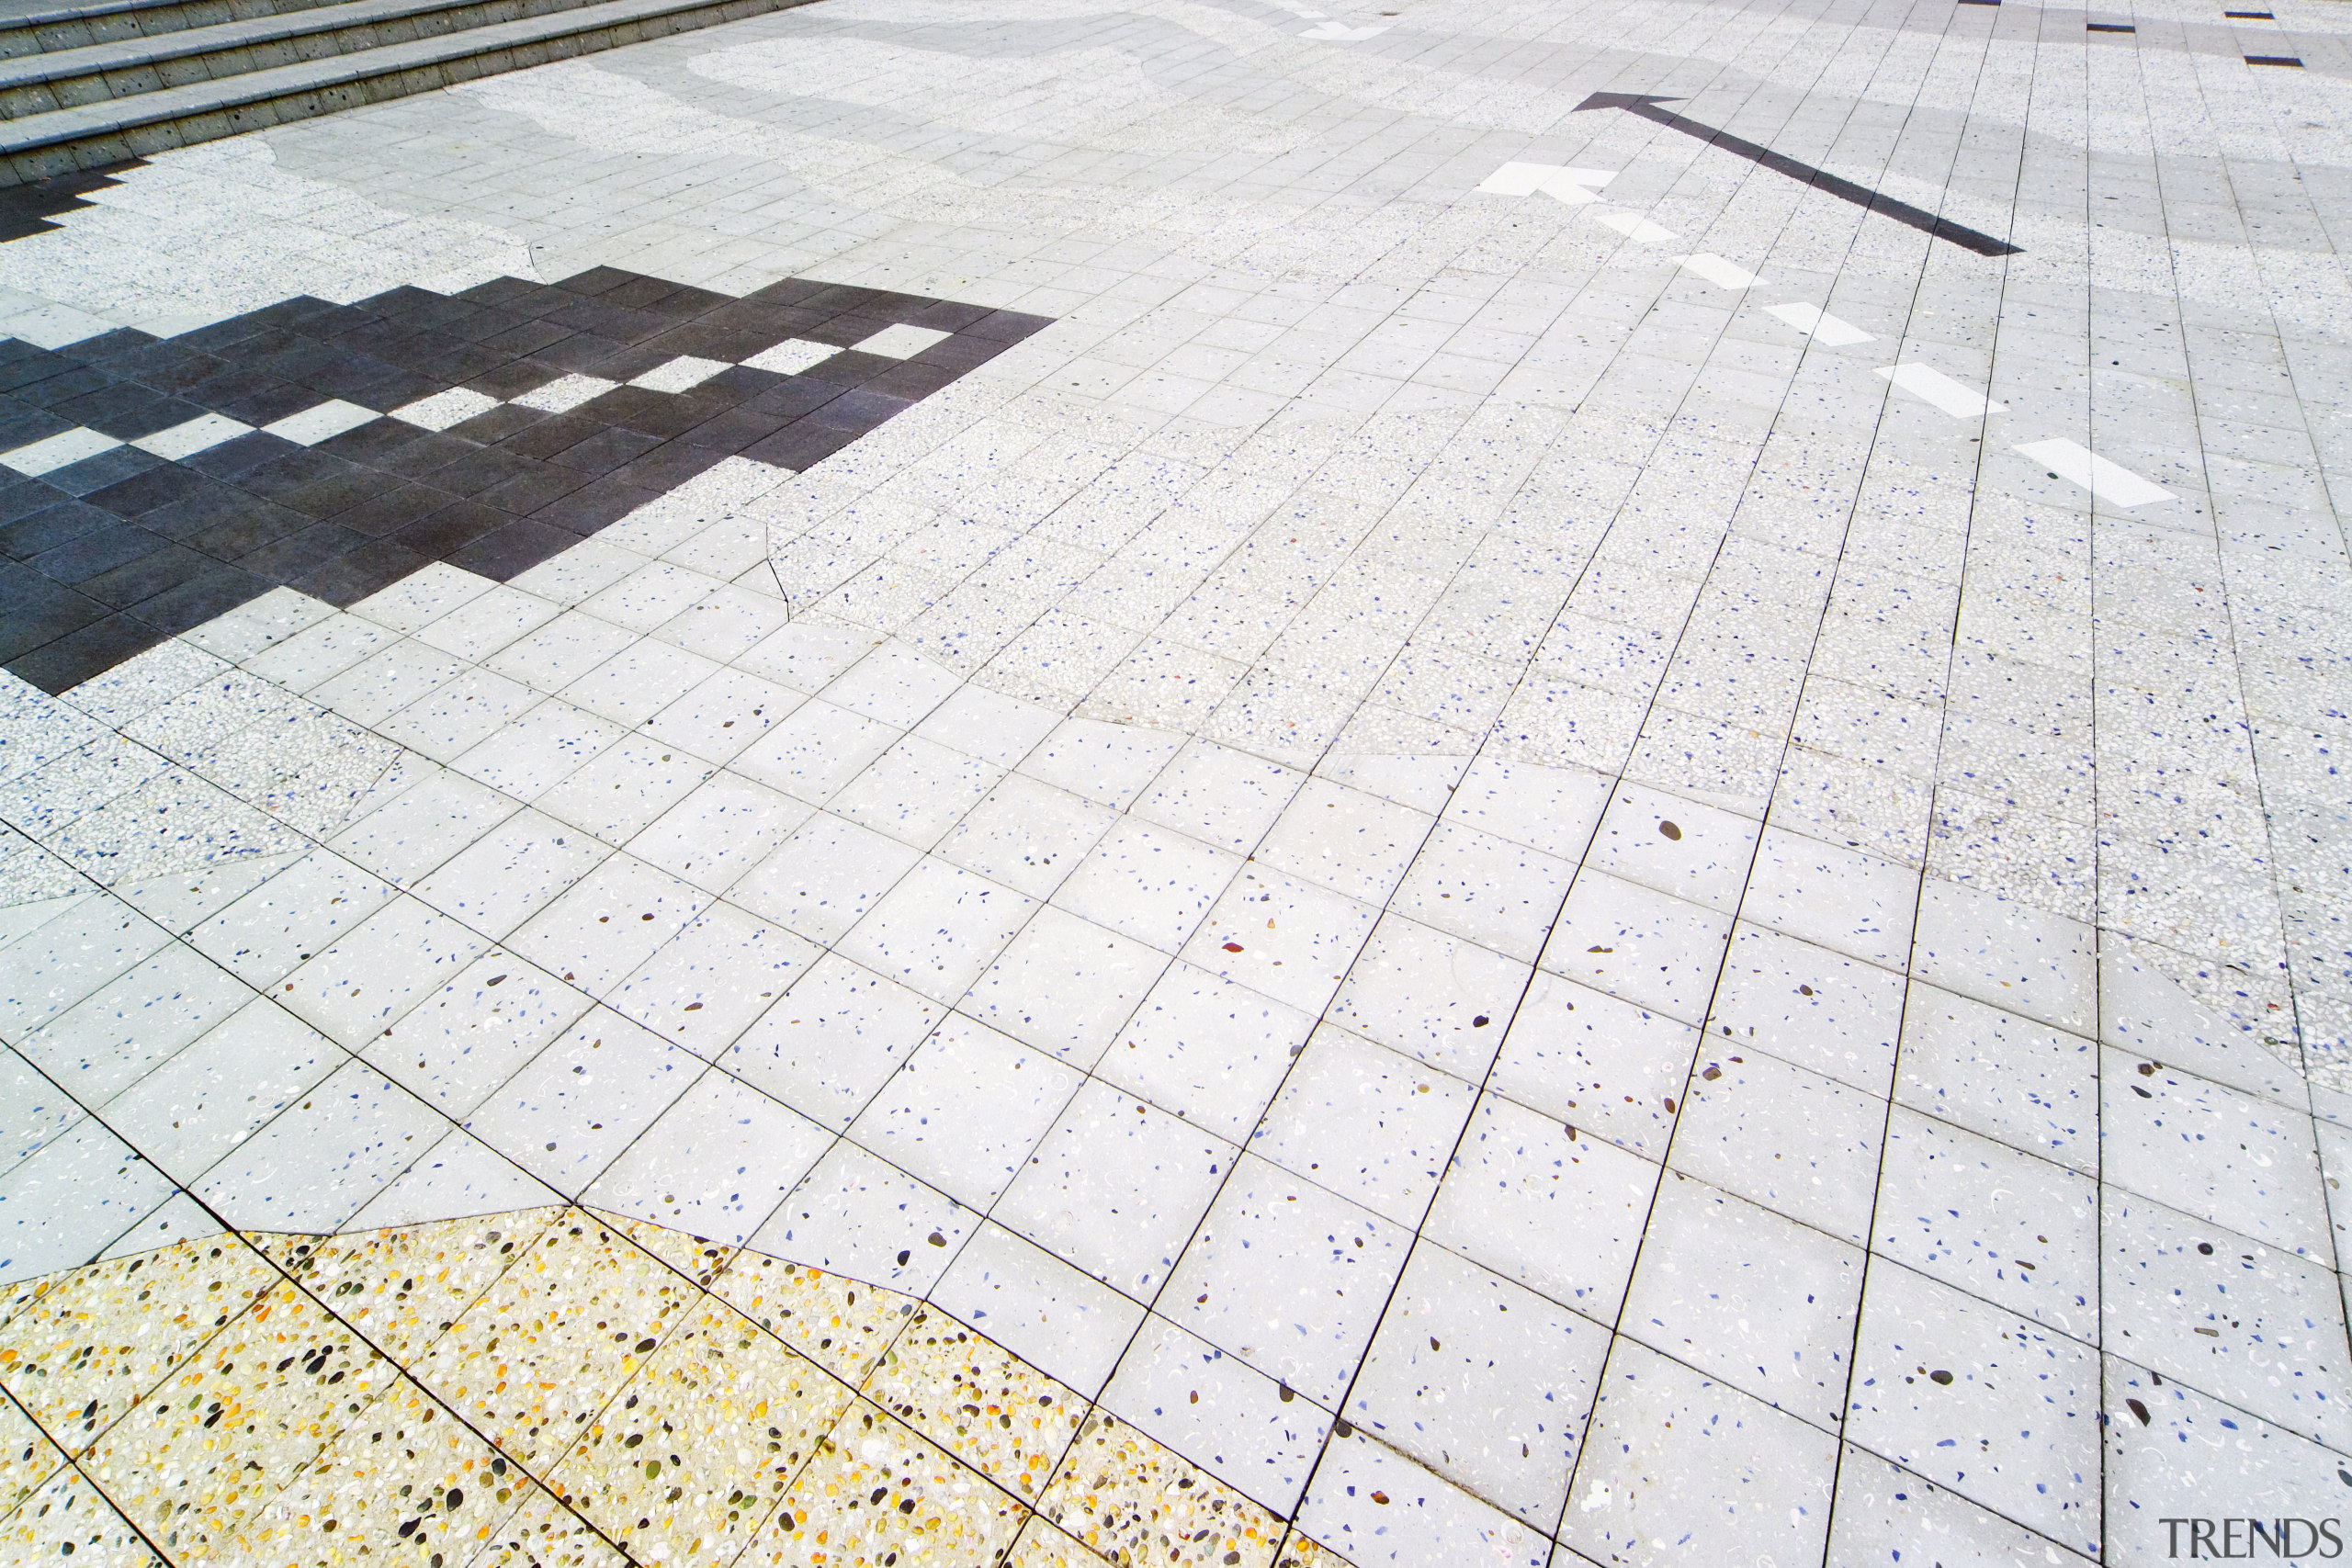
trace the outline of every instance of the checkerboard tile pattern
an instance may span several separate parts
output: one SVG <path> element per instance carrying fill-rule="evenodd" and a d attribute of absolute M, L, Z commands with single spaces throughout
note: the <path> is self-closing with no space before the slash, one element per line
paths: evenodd
<path fill-rule="evenodd" d="M 731 457 L 797 473 L 1044 326 L 1041 316 L 791 278 L 741 298 L 602 267 L 549 286 L 503 277 L 450 297 L 406 287 L 345 306 L 300 298 L 167 340 L 126 329 L 56 350 L 7 339 L 0 356 L 0 667 L 59 692 L 281 584 L 347 606 L 437 560 L 504 581 Z"/>

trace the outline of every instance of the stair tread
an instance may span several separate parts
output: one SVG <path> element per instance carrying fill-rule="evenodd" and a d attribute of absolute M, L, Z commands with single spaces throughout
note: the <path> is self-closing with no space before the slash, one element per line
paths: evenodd
<path fill-rule="evenodd" d="M 0 0 L 0 30 L 28 28 L 115 15 L 143 9 L 163 9 L 177 4 L 179 0 Z"/>
<path fill-rule="evenodd" d="M 0 152 L 20 152 L 62 142 L 103 136 L 123 129 L 214 112 L 253 102 L 310 91 L 648 17 L 710 7 L 718 0 L 602 0 L 581 7 L 233 75 L 0 121 Z"/>
<path fill-rule="evenodd" d="M 248 47 L 284 39 L 458 7 L 480 0 L 347 0 L 336 4 L 0 60 L 0 90 L 135 68 L 209 52 Z"/>

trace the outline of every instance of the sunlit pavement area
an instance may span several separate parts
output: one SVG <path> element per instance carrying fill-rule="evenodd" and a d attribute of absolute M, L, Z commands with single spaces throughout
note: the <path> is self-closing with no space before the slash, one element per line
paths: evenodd
<path fill-rule="evenodd" d="M 2110 13 L 1997 0 L 1788 4 L 831 0 L 149 157 L 0 246 L 0 698 L 1 1383 L 16 1402 L 0 1538 L 129 1562 L 503 1562 L 1948 1564 L 2163 1562 L 2204 1520 L 2352 1515 L 2339 1180 L 2352 1159 L 2352 611 L 2336 493 L 2352 456 L 2352 292 L 2333 242 L 2352 209 L 2352 16 L 2322 0 L 2161 0 Z M 712 1524 L 663 1525 L 586 1455 L 656 1393 L 728 1432 L 773 1383 L 818 1414 L 740 1477 L 711 1438 Z M 354 1396 L 209 1393 L 277 1302 L 375 1369 Z M 435 1415 L 500 1499 L 424 1529 L 364 1500 L 418 1483 L 348 1456 Z M 469 1393 L 502 1334 L 606 1311 L 566 1366 L 585 1382 L 558 1419 Z M 163 1277 L 198 1306 L 86 1408 L 62 1396 L 71 1341 L 148 1333 Z M 449 1285 L 382 1337 L 335 1283 L 447 1254 Z M 961 1500 L 847 1526 L 863 1463 Z M 526 1269 L 632 1303 L 535 1310 Z M 368 1523 L 316 1526 L 327 1473 Z M 771 1273 L 831 1303 L 779 1316 Z M 243 1431 L 164 1419 L 209 1397 Z"/>

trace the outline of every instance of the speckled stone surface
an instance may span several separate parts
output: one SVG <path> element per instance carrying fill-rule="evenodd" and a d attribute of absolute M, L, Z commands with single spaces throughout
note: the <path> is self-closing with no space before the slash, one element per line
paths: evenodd
<path fill-rule="evenodd" d="M 911 1298 L 639 1221 L 623 1226 L 561 1206 L 328 1235 L 222 1234 L 25 1281 L 11 1293 L 0 1332 L 0 1537 L 14 1562 L 398 1563 L 591 1568 L 624 1564 L 1077 1564 L 1148 1561 L 1309 1564 L 1334 1559 L 1146 1438 L 1103 1439 L 1118 1424 L 1003 1348 Z M 1117 1527 L 1068 1517 L 1085 1543 L 1050 1524 L 1039 1502 L 1066 1493 Z M 1197 1505 L 1175 1510 L 1137 1501 L 1162 1493 Z M 828 1359 L 836 1334 L 862 1349 Z M 1069 1490 L 1082 1454 L 1092 1477 Z"/>

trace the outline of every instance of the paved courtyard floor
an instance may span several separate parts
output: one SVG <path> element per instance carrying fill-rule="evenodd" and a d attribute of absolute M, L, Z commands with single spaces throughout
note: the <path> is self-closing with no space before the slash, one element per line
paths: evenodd
<path fill-rule="evenodd" d="M 827 0 L 797 9 L 154 156 L 0 245 L 0 1372 L 4 1537 L 28 1561 L 490 1562 L 1698 1564 L 2142 1563 L 2352 1505 L 2352 1390 L 2336 1209 L 2352 1145 L 2352 570 L 2336 501 L 2352 474 L 2352 16 L 2324 0 L 2156 1 L 2090 13 L 2028 1 Z M 633 1479 L 645 1399 L 689 1483 Z M 430 1506 L 380 1443 L 459 1454 Z M 756 1459 L 728 1446 L 789 1406 Z"/>

